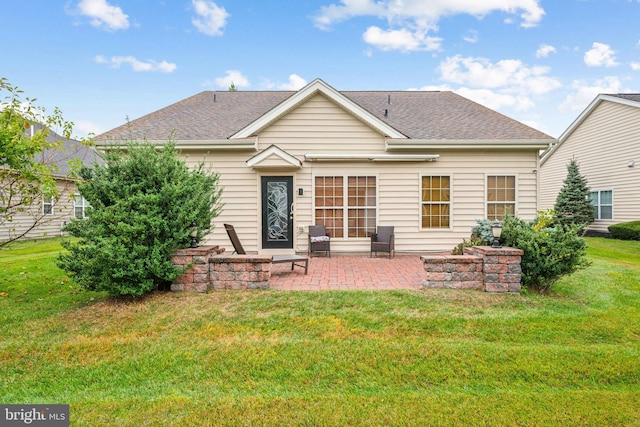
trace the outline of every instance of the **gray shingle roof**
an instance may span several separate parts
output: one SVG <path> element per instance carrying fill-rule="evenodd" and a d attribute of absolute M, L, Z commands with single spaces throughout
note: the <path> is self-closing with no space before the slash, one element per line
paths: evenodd
<path fill-rule="evenodd" d="M 411 139 L 457 140 L 554 139 L 548 135 L 449 91 L 341 91 L 340 93 Z M 292 91 L 251 91 L 221 92 L 205 91 L 122 125 L 96 137 L 97 141 L 116 140 L 164 140 L 174 131 L 176 140 L 219 140 L 226 139 L 296 93 Z"/>
<path fill-rule="evenodd" d="M 608 96 L 610 96 L 628 100 L 640 103 L 640 93 L 628 93 L 622 94 L 624 93 L 621 93 L 617 94 L 608 94 Z"/>

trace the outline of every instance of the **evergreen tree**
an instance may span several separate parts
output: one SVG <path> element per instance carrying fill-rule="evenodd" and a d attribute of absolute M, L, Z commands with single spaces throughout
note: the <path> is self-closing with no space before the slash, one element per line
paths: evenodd
<path fill-rule="evenodd" d="M 70 274 L 76 283 L 88 290 L 104 290 L 115 296 L 122 295 L 139 296 L 152 290 L 162 288 L 182 272 L 170 263 L 175 249 L 189 247 L 189 226 L 193 220 L 199 226 L 197 241 L 210 231 L 212 220 L 221 212 L 221 189 L 218 184 L 218 174 L 206 171 L 202 162 L 196 169 L 190 169 L 170 142 L 160 151 L 150 144 L 131 144 L 121 150 L 108 151 L 104 164 L 82 169 L 80 173 L 83 180 L 78 189 L 91 206 L 87 211 L 88 219 L 74 220 L 64 228 L 78 240 L 63 241 L 63 246 L 69 251 L 58 256 L 58 265 Z"/>
<path fill-rule="evenodd" d="M 573 158 L 567 167 L 568 172 L 567 176 L 557 197 L 554 208 L 557 222 L 562 225 L 577 225 L 585 227 L 594 220 L 594 209 L 589 199 L 590 190 L 586 178 L 580 174 L 579 166 L 576 160 Z"/>

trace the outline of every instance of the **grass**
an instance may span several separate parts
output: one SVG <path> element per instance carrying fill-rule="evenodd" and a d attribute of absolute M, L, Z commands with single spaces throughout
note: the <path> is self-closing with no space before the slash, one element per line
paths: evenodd
<path fill-rule="evenodd" d="M 478 292 L 436 290 L 412 291 L 341 291 L 329 292 L 231 291 L 202 294 L 156 293 L 138 301 L 110 300 L 105 294 L 80 291 L 55 266 L 55 256 L 61 249 L 57 240 L 22 244 L 0 253 L 0 403 L 70 403 L 72 425 L 108 426 L 290 425 L 311 426 L 397 425 L 436 426 L 639 426 L 640 416 L 640 243 L 590 238 L 588 242 L 591 267 L 556 283 L 552 296 L 487 294 Z"/>

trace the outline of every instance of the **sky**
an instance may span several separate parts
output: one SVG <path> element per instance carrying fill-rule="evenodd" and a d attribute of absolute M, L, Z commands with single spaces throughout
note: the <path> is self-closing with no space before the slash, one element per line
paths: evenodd
<path fill-rule="evenodd" d="M 49 113 L 57 106 L 67 121 L 73 121 L 76 137 L 98 134 L 206 90 L 227 91 L 232 82 L 238 90 L 297 90 L 318 77 L 338 90 L 450 90 L 555 137 L 559 137 L 599 93 L 640 93 L 640 0 L 175 0 L 0 0 L 0 74 Z"/>

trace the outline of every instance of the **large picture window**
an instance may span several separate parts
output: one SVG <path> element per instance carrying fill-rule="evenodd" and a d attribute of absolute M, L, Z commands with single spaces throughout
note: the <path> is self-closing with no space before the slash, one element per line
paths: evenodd
<path fill-rule="evenodd" d="M 594 218 L 597 220 L 609 220 L 613 219 L 613 190 L 599 190 L 597 191 L 591 191 L 589 197 L 591 202 L 594 207 Z"/>
<path fill-rule="evenodd" d="M 429 229 L 450 228 L 451 202 L 451 180 L 449 176 L 423 176 L 421 179 L 421 228 Z"/>
<path fill-rule="evenodd" d="M 504 219 L 506 212 L 515 216 L 516 198 L 515 176 L 487 176 L 487 217 L 489 220 Z"/>
<path fill-rule="evenodd" d="M 377 180 L 375 176 L 317 176 L 315 180 L 315 223 L 324 225 L 333 238 L 366 238 L 376 230 L 377 204 Z"/>

